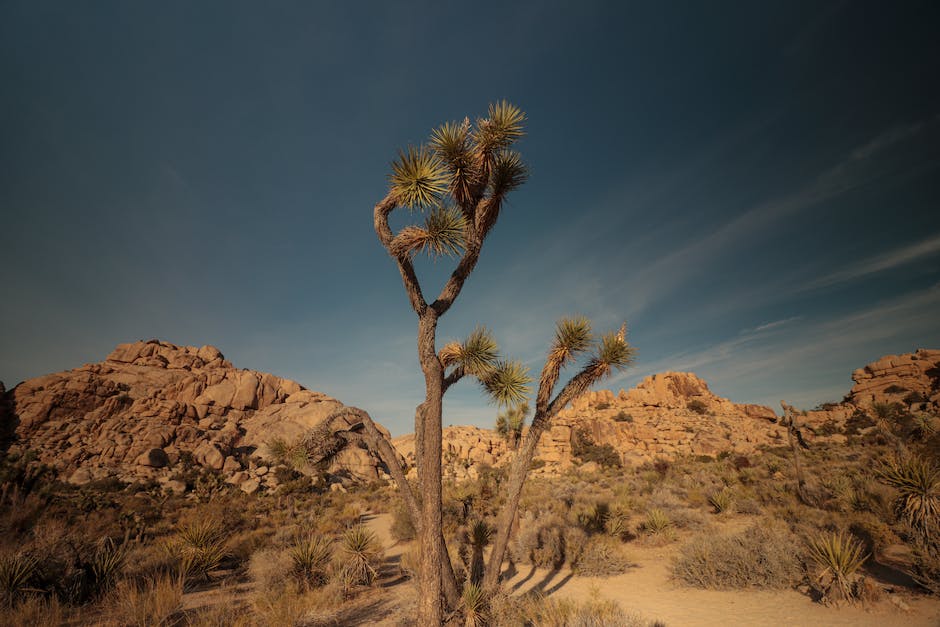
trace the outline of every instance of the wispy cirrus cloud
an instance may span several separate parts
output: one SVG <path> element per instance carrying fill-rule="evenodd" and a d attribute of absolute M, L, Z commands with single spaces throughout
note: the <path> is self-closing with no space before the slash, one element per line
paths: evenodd
<path fill-rule="evenodd" d="M 927 239 L 874 256 L 820 277 L 805 285 L 801 291 L 808 291 L 856 280 L 878 273 L 894 269 L 940 253 L 940 233 Z"/>

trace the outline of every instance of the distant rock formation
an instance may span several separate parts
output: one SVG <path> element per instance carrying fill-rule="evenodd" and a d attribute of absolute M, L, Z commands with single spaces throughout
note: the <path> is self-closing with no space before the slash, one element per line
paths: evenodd
<path fill-rule="evenodd" d="M 535 473 L 557 473 L 581 462 L 573 452 L 578 433 L 586 435 L 597 445 L 611 445 L 624 465 L 636 465 L 662 458 L 669 459 L 684 455 L 752 454 L 761 446 L 785 445 L 784 430 L 774 425 L 778 417 L 769 406 L 735 403 L 712 393 L 705 382 L 693 373 L 667 372 L 646 377 L 635 388 L 615 394 L 607 390 L 585 393 L 557 416 L 552 427 L 541 439 L 536 458 L 542 463 Z M 803 420 L 805 436 L 809 442 L 843 443 L 847 440 L 841 429 L 852 415 L 876 402 L 900 403 L 910 410 L 940 413 L 940 351 L 922 349 L 912 354 L 885 357 L 852 373 L 856 384 L 843 401 L 820 410 L 809 410 Z M 479 462 L 497 466 L 507 462 L 511 452 L 506 442 L 492 430 L 461 426 L 444 429 L 443 455 L 446 474 L 459 479 L 476 477 Z M 414 461 L 414 435 L 395 438 L 394 443 L 406 460 Z"/>
<path fill-rule="evenodd" d="M 872 403 L 878 402 L 901 403 L 915 410 L 925 411 L 940 408 L 940 350 L 920 349 L 911 354 L 895 355 L 886 356 L 853 372 L 851 377 L 856 383 L 844 401 L 858 407 L 870 407 Z"/>
<path fill-rule="evenodd" d="M 57 468 L 62 477 L 78 485 L 114 475 L 123 480 L 154 479 L 167 483 L 182 461 L 221 472 L 226 480 L 249 492 L 276 485 L 274 474 L 254 453 L 274 438 L 295 442 L 344 405 L 321 393 L 306 390 L 298 383 L 266 373 L 237 369 L 213 346 L 193 347 L 152 340 L 119 345 L 103 362 L 29 380 L 0 396 L 8 409 L 2 423 L 16 435 L 12 448 L 37 450 L 40 460 Z M 349 446 L 333 462 L 330 471 L 358 480 L 369 481 L 384 477 L 383 465 L 365 449 Z"/>

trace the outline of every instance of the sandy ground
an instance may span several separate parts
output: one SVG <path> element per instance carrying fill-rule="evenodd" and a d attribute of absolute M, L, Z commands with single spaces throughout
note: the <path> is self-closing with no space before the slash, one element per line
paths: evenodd
<path fill-rule="evenodd" d="M 536 589 L 549 596 L 585 599 L 593 595 L 617 601 L 625 610 L 638 613 L 646 619 L 663 621 L 668 627 L 722 626 L 867 627 L 895 625 L 909 627 L 940 627 L 940 599 L 900 592 L 886 595 L 882 601 L 870 607 L 852 606 L 832 608 L 821 605 L 798 591 L 709 591 L 680 586 L 670 579 L 670 564 L 678 546 L 674 544 L 666 547 L 631 546 L 629 554 L 636 566 L 623 575 L 607 578 L 575 577 L 566 568 L 559 571 L 524 568 L 506 583 L 518 593 Z M 385 583 L 383 598 L 375 597 L 376 615 L 360 624 L 381 625 L 398 625 L 409 616 L 415 600 L 414 588 L 410 580 L 395 578 Z M 384 545 L 389 562 L 395 565 L 407 547 L 396 543 L 390 534 L 391 516 L 385 513 L 367 517 L 366 522 Z"/>

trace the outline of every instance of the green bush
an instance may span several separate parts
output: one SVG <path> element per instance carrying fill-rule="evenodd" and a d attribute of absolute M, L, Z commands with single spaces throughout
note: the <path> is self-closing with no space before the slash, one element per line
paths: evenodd
<path fill-rule="evenodd" d="M 574 456 L 579 458 L 584 462 L 596 462 L 601 466 L 607 468 L 619 468 L 623 465 L 619 454 L 613 446 L 609 444 L 604 444 L 600 445 L 596 444 L 588 431 L 584 427 L 575 431 L 574 437 L 572 443 L 572 452 Z"/>

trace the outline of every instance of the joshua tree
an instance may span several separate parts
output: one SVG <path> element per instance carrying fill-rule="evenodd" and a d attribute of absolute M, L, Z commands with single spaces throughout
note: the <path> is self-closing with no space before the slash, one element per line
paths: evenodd
<path fill-rule="evenodd" d="M 780 401 L 785 414 L 779 423 L 787 428 L 788 442 L 792 452 L 795 472 L 797 480 L 797 495 L 803 503 L 809 505 L 813 504 L 808 492 L 801 462 L 800 448 L 808 449 L 808 446 L 803 438 L 798 421 L 800 412 L 784 401 Z"/>
<path fill-rule="evenodd" d="M 415 522 L 420 541 L 418 622 L 422 625 L 440 625 L 444 618 L 442 603 L 450 610 L 459 608 L 460 598 L 442 532 L 442 397 L 452 386 L 466 377 L 478 379 L 486 393 L 501 406 L 519 405 L 528 396 L 528 370 L 518 362 L 500 358 L 497 344 L 487 330 L 479 327 L 464 340 L 437 348 L 437 322 L 452 306 L 479 259 L 485 239 L 497 221 L 508 194 L 527 179 L 527 171 L 519 154 L 509 148 L 523 135 L 524 114 L 513 105 L 503 102 L 490 106 L 487 118 L 444 124 L 432 132 L 429 145 L 402 151 L 393 163 L 388 194 L 374 207 L 374 227 L 379 240 L 396 264 L 411 305 L 418 319 L 417 348 L 420 365 L 425 381 L 425 398 L 415 411 L 415 439 L 418 494 L 406 480 L 399 457 L 365 411 L 346 407 L 333 417 L 356 417 L 360 420 L 333 436 L 347 441 L 361 440 L 385 461 Z M 587 319 L 560 320 L 540 381 L 532 423 L 511 464 L 507 503 L 498 520 L 494 548 L 483 579 L 487 588 L 496 584 L 523 484 L 539 439 L 559 411 L 598 380 L 631 362 L 633 350 L 626 342 L 624 327 L 595 341 Z M 427 302 L 412 261 L 419 252 L 434 256 L 459 256 L 456 266 L 435 300 Z M 389 223 L 389 216 L 398 208 L 424 213 L 424 225 L 406 226 L 394 234 Z M 553 398 L 561 370 L 585 353 L 591 357 Z"/>
<path fill-rule="evenodd" d="M 523 430 L 526 417 L 530 410 L 527 401 L 497 413 L 496 432 L 505 439 L 512 450 L 516 449 Z"/>

